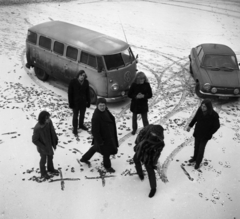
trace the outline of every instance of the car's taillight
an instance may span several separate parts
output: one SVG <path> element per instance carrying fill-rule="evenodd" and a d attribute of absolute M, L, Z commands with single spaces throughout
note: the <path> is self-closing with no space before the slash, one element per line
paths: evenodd
<path fill-rule="evenodd" d="M 217 92 L 217 88 L 213 87 L 211 90 L 212 93 L 216 93 Z"/>
<path fill-rule="evenodd" d="M 204 90 L 209 91 L 211 87 L 212 86 L 208 83 L 205 83 L 203 86 Z"/>
<path fill-rule="evenodd" d="M 237 87 L 235 90 L 234 88 L 234 93 L 235 95 L 239 94 L 239 89 Z"/>

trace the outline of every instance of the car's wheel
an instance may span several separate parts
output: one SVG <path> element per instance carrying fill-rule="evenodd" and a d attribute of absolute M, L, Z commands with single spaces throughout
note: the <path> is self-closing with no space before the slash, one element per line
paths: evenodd
<path fill-rule="evenodd" d="M 191 62 L 189 68 L 190 69 L 190 73 L 193 74 Z"/>
<path fill-rule="evenodd" d="M 90 98 L 91 104 L 95 104 L 97 101 L 97 96 L 94 90 L 90 87 L 89 89 L 90 93 Z"/>
<path fill-rule="evenodd" d="M 196 83 L 195 90 L 196 95 L 201 98 L 203 98 L 204 95 L 200 93 L 200 87 L 199 83 Z"/>
<path fill-rule="evenodd" d="M 40 68 L 35 66 L 34 69 L 36 75 L 38 79 L 43 80 L 41 81 L 46 81 L 49 77 L 49 76 L 45 71 Z"/>

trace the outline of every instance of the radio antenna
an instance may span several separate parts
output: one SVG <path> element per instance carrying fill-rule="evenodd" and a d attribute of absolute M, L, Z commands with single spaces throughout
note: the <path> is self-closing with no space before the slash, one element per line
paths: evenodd
<path fill-rule="evenodd" d="M 126 42 L 128 43 L 126 35 L 123 27 L 122 22 L 119 16 L 119 15 L 118 13 L 118 18 L 119 18 L 122 29 L 122 31 L 123 31 Z"/>

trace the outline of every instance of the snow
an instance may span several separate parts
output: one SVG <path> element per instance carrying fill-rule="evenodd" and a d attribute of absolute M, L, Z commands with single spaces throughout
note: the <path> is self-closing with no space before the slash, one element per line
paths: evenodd
<path fill-rule="evenodd" d="M 0 113 L 1 117 L 0 140 L 1 155 L 0 164 L 0 183 L 1 187 L 0 212 L 0 219 L 51 218 L 105 218 L 153 219 L 162 218 L 174 219 L 197 218 L 240 218 L 239 204 L 240 184 L 239 160 L 240 152 L 239 144 L 240 140 L 239 126 L 240 107 L 239 100 L 231 101 L 213 100 L 214 107 L 220 116 L 221 127 L 206 147 L 204 161 L 199 171 L 187 165 L 187 161 L 193 153 L 193 143 L 192 132 L 186 132 L 186 128 L 201 101 L 194 93 L 194 82 L 189 72 L 189 63 L 188 56 L 191 48 L 202 43 L 221 43 L 230 46 L 236 53 L 240 61 L 240 46 L 239 42 L 240 28 L 240 1 L 195 0 L 175 1 L 162 0 L 142 1 L 98 1 L 79 0 L 70 2 L 38 3 L 8 6 L 0 6 L 0 59 L 1 63 L 0 86 Z M 149 119 L 151 123 L 160 124 L 165 128 L 165 147 L 159 160 L 157 176 L 157 193 L 152 199 L 148 198 L 150 188 L 147 176 L 143 182 L 137 177 L 132 160 L 135 137 L 131 135 L 131 114 L 129 110 L 129 100 L 118 103 L 109 103 L 108 107 L 116 117 L 120 147 L 117 155 L 112 158 L 112 165 L 117 173 L 102 175 L 102 156 L 96 153 L 91 161 L 92 167 L 77 162 L 90 146 L 91 137 L 88 132 L 81 131 L 79 141 L 71 133 L 72 111 L 68 108 L 66 86 L 52 79 L 45 83 L 36 79 L 33 69 L 28 70 L 24 67 L 25 59 L 25 42 L 27 30 L 31 26 L 50 20 L 60 20 L 72 23 L 113 36 L 128 42 L 132 47 L 134 53 L 139 55 L 138 69 L 146 73 L 153 88 L 154 96 L 150 102 Z M 55 168 L 61 168 L 63 177 L 76 180 L 66 180 L 61 183 L 60 176 L 55 176 L 51 179 L 59 181 L 37 183 L 32 177 L 39 177 L 39 154 L 31 141 L 32 129 L 36 123 L 39 112 L 45 109 L 49 111 L 59 137 L 60 141 L 54 156 Z M 85 122 L 89 127 L 94 106 L 87 110 Z M 140 129 L 142 125 L 141 119 L 137 121 Z"/>

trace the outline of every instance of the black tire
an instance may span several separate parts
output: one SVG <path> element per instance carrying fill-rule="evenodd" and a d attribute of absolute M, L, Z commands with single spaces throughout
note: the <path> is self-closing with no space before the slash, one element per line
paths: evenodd
<path fill-rule="evenodd" d="M 200 98 L 203 98 L 204 96 L 204 95 L 200 93 L 200 87 L 199 83 L 196 83 L 195 90 L 196 95 Z"/>
<path fill-rule="evenodd" d="M 96 104 L 97 100 L 97 96 L 94 90 L 90 87 L 89 90 L 90 94 L 90 98 L 91 104 Z"/>
<path fill-rule="evenodd" d="M 189 67 L 190 71 L 190 74 L 193 74 L 191 62 Z"/>
<path fill-rule="evenodd" d="M 41 81 L 46 81 L 49 77 L 49 76 L 45 71 L 40 68 L 35 66 L 34 69 L 36 75 L 38 79 L 43 80 Z"/>

